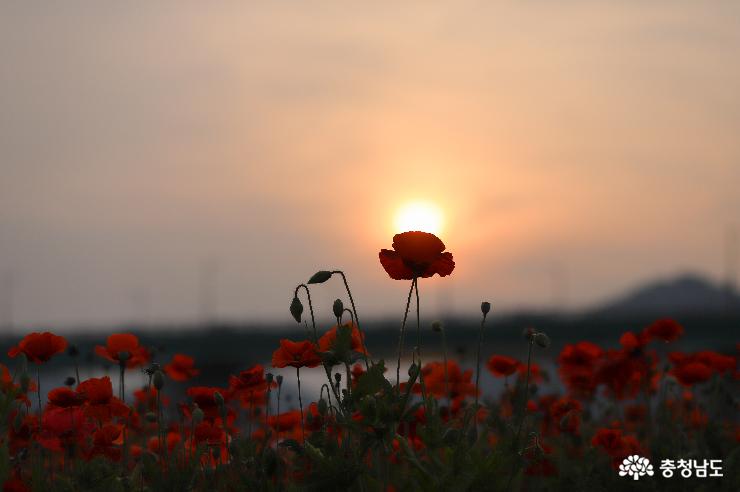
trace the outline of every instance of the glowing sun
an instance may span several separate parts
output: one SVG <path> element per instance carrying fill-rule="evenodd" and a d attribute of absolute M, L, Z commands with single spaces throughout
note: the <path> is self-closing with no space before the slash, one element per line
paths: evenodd
<path fill-rule="evenodd" d="M 436 206 L 432 204 L 424 202 L 414 202 L 405 205 L 398 210 L 395 219 L 396 232 L 420 231 L 438 234 L 441 232 L 442 224 L 442 214 L 440 209 Z"/>

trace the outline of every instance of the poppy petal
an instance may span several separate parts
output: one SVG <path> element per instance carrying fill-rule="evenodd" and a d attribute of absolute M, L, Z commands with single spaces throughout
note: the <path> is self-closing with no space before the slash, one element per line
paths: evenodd
<path fill-rule="evenodd" d="M 382 249 L 379 254 L 379 259 L 384 269 L 392 279 L 399 280 L 412 280 L 414 276 L 412 271 L 403 261 L 400 255 L 395 251 L 384 249 Z"/>

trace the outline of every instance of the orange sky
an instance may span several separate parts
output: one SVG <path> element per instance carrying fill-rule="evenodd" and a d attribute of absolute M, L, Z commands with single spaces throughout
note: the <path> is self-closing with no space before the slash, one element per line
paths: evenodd
<path fill-rule="evenodd" d="M 349 273 L 363 318 L 401 312 L 407 285 L 387 279 L 377 260 L 378 249 L 390 246 L 396 209 L 413 199 L 436 203 L 446 216 L 442 237 L 459 264 L 452 277 L 422 283 L 421 292 L 430 314 L 446 309 L 473 313 L 483 298 L 503 310 L 563 302 L 572 309 L 603 300 L 641 281 L 690 269 L 720 278 L 725 230 L 740 221 L 740 5 L 736 2 L 555 2 L 387 2 L 234 3 L 188 2 L 107 6 L 71 2 L 36 7 L 22 1 L 0 7 L 0 168 L 0 269 L 13 277 L 13 317 L 16 325 L 109 323 L 124 320 L 193 320 L 213 309 L 218 317 L 287 320 L 292 287 L 319 268 L 342 268 Z M 199 294 L 199 280 L 216 285 L 215 304 Z M 328 302 L 341 292 L 336 284 L 317 296 Z M 567 292 L 553 293 L 553 278 L 563 279 Z"/>

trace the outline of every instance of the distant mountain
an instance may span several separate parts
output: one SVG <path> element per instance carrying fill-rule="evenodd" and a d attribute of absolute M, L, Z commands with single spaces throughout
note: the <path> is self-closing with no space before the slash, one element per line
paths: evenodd
<path fill-rule="evenodd" d="M 713 283 L 704 277 L 694 274 L 685 274 L 676 278 L 665 281 L 654 282 L 639 288 L 612 302 L 596 308 L 587 313 L 593 315 L 665 315 L 669 313 L 673 316 L 684 314 L 710 314 L 725 312 L 729 306 L 734 310 L 740 309 L 740 296 L 734 291 L 729 293 L 726 287 Z"/>

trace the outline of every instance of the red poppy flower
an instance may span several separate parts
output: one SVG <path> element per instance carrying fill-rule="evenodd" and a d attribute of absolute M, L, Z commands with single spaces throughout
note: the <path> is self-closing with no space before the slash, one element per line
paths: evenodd
<path fill-rule="evenodd" d="M 50 391 L 48 395 L 49 404 L 51 407 L 64 408 L 76 407 L 81 405 L 85 400 L 84 396 L 66 387 L 60 387 Z"/>
<path fill-rule="evenodd" d="M 517 360 L 510 357 L 499 355 L 494 355 L 489 358 L 487 365 L 488 369 L 496 376 L 500 377 L 509 376 L 515 373 L 520 365 L 520 364 Z"/>
<path fill-rule="evenodd" d="M 656 321 L 646 328 L 645 332 L 651 339 L 659 339 L 668 342 L 676 341 L 684 332 L 684 328 L 675 320 L 668 318 L 664 318 Z"/>
<path fill-rule="evenodd" d="M 321 362 L 321 358 L 316 352 L 314 344 L 308 341 L 296 342 L 285 339 L 281 339 L 279 348 L 273 353 L 272 360 L 273 367 L 282 368 L 289 366 L 297 368 L 304 367 L 317 367 Z"/>
<path fill-rule="evenodd" d="M 468 396 L 475 396 L 476 392 L 475 385 L 472 381 L 472 370 L 468 370 L 462 371 L 457 362 L 448 359 L 447 364 L 447 389 L 449 389 L 449 397 L 454 400 L 459 399 L 463 399 Z M 427 391 L 431 394 L 438 397 L 446 397 L 445 378 L 445 367 L 443 362 L 433 361 L 425 365 L 422 369 L 422 373 Z M 413 389 L 417 393 L 421 393 L 421 386 L 417 384 Z"/>
<path fill-rule="evenodd" d="M 22 353 L 23 353 L 32 361 L 38 364 L 45 363 L 53 356 L 64 351 L 67 347 L 67 342 L 65 338 L 49 332 L 39 333 L 34 332 L 27 335 L 20 341 L 18 345 L 13 347 L 8 351 L 8 355 L 13 358 Z"/>
<path fill-rule="evenodd" d="M 96 419 L 100 421 L 107 421 L 116 416 L 124 416 L 129 414 L 129 408 L 119 399 L 113 396 L 112 385 L 110 378 L 106 376 L 102 378 L 91 378 L 85 381 L 81 382 L 77 388 L 77 392 L 86 399 L 85 414 Z"/>
<path fill-rule="evenodd" d="M 364 338 L 355 324 L 350 321 L 342 325 L 346 329 L 351 329 L 350 336 L 351 345 L 350 349 L 355 352 L 363 353 L 369 355 L 364 345 Z M 335 325 L 319 338 L 318 343 L 320 351 L 324 352 L 332 350 L 337 337 L 337 326 Z"/>
<path fill-rule="evenodd" d="M 268 417 L 268 425 L 275 430 L 281 432 L 293 430 L 299 427 L 301 422 L 301 414 L 299 410 L 294 410 L 277 415 Z"/>
<path fill-rule="evenodd" d="M 679 382 L 685 386 L 689 386 L 704 382 L 710 379 L 713 373 L 712 369 L 704 363 L 697 361 L 694 361 L 679 365 L 673 369 L 672 374 L 677 378 Z"/>
<path fill-rule="evenodd" d="M 174 381 L 186 381 L 194 377 L 200 373 L 200 371 L 194 367 L 194 360 L 193 358 L 183 354 L 175 354 L 170 363 L 165 365 L 164 369 L 167 375 Z"/>
<path fill-rule="evenodd" d="M 267 390 L 267 382 L 264 376 L 264 367 L 260 364 L 256 364 L 250 368 L 240 372 L 238 376 L 230 376 L 229 381 L 229 386 L 231 390 L 239 392 L 261 392 Z"/>
<path fill-rule="evenodd" d="M 617 429 L 602 428 L 598 429 L 591 442 L 594 447 L 601 447 L 612 459 L 612 467 L 617 468 L 624 457 L 633 454 L 643 454 L 640 444 L 634 436 L 630 435 L 623 435 L 621 430 Z"/>
<path fill-rule="evenodd" d="M 437 274 L 443 277 L 451 274 L 455 266 L 452 254 L 444 251 L 446 246 L 438 237 L 430 233 L 418 231 L 412 231 L 394 235 L 392 246 L 394 250 L 381 249 L 379 256 L 381 264 L 391 278 L 397 280 L 411 280 L 415 277 L 427 278 Z"/>
<path fill-rule="evenodd" d="M 95 352 L 96 354 L 114 363 L 120 363 L 120 356 L 127 353 L 126 367 L 131 368 L 146 364 L 149 360 L 149 355 L 148 350 L 144 347 L 139 345 L 139 340 L 135 335 L 129 334 L 113 334 L 108 337 L 106 346 L 95 346 Z"/>

